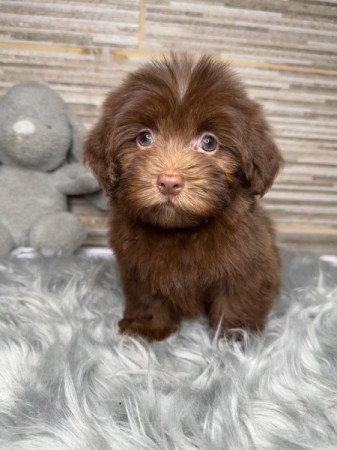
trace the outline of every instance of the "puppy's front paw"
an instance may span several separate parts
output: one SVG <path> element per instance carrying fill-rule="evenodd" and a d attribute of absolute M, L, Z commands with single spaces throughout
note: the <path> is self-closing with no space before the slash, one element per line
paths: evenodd
<path fill-rule="evenodd" d="M 150 341 L 159 341 L 165 339 L 173 333 L 177 331 L 178 325 L 174 323 L 167 325 L 163 327 L 155 326 L 152 320 L 140 318 L 127 318 L 127 317 L 120 320 L 118 324 L 120 332 L 123 334 L 135 335 L 139 335 L 146 339 Z"/>

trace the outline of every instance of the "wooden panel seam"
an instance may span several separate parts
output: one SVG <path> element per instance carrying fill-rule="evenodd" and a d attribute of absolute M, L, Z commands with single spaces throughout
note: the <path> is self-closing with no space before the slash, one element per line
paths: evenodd
<path fill-rule="evenodd" d="M 144 34 L 144 25 L 145 5 L 145 0 L 139 0 L 139 11 L 138 30 L 138 36 L 137 34 L 138 42 L 138 50 L 141 50 L 143 46 Z"/>

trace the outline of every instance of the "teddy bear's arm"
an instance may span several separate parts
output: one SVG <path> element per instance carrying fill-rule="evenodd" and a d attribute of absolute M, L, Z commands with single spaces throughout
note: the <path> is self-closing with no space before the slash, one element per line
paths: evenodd
<path fill-rule="evenodd" d="M 81 163 L 72 163 L 63 166 L 59 169 L 51 174 L 52 181 L 57 189 L 61 192 L 66 195 L 75 195 L 86 194 L 98 191 L 99 189 L 97 182 L 95 178 L 89 170 Z"/>
<path fill-rule="evenodd" d="M 72 132 L 72 141 L 70 154 L 74 161 L 81 161 L 81 154 L 83 149 L 83 145 L 86 133 L 86 129 L 79 119 L 74 115 L 70 109 L 67 109 L 67 114 L 69 122 Z"/>

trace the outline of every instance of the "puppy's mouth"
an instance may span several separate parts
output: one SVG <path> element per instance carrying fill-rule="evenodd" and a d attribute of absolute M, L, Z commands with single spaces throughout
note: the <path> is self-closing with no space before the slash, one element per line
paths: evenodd
<path fill-rule="evenodd" d="M 202 215 L 196 214 L 182 210 L 174 201 L 168 200 L 160 204 L 141 211 L 137 216 L 137 220 L 145 224 L 148 224 L 154 227 L 173 230 L 195 228 L 207 222 L 211 217 Z"/>
<path fill-rule="evenodd" d="M 119 203 L 125 214 L 137 222 L 149 225 L 157 228 L 175 230 L 193 228 L 198 227 L 208 222 L 220 210 L 219 203 L 216 208 L 211 201 L 207 203 L 199 200 L 197 195 L 191 196 L 184 195 L 184 193 L 177 195 L 155 195 L 155 190 L 152 190 L 153 195 L 150 196 L 150 192 L 138 192 L 140 196 L 129 196 L 125 190 L 119 198 Z"/>
<path fill-rule="evenodd" d="M 161 203 L 163 207 L 172 208 L 176 208 L 179 201 L 179 199 L 174 195 L 169 195 L 167 196 L 163 196 L 162 201 Z"/>
<path fill-rule="evenodd" d="M 161 205 L 164 215 L 166 209 L 166 213 L 171 214 L 176 214 L 181 217 L 178 221 L 178 225 L 172 224 L 171 226 L 159 225 L 160 227 L 167 228 L 194 228 L 206 223 L 211 219 L 212 215 L 209 211 L 208 214 L 202 215 L 190 212 L 189 214 L 179 206 L 179 200 L 175 197 L 171 197 L 165 199 Z M 178 219 L 176 217 L 174 221 Z"/>

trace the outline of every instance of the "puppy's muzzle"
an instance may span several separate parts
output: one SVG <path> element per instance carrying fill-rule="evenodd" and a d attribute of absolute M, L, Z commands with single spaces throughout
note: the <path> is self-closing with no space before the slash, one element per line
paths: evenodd
<path fill-rule="evenodd" d="M 171 196 L 175 196 L 179 194 L 182 190 L 184 186 L 184 179 L 179 173 L 171 171 L 169 173 L 168 171 L 159 175 L 157 179 L 157 186 L 159 191 L 164 195 Z"/>

